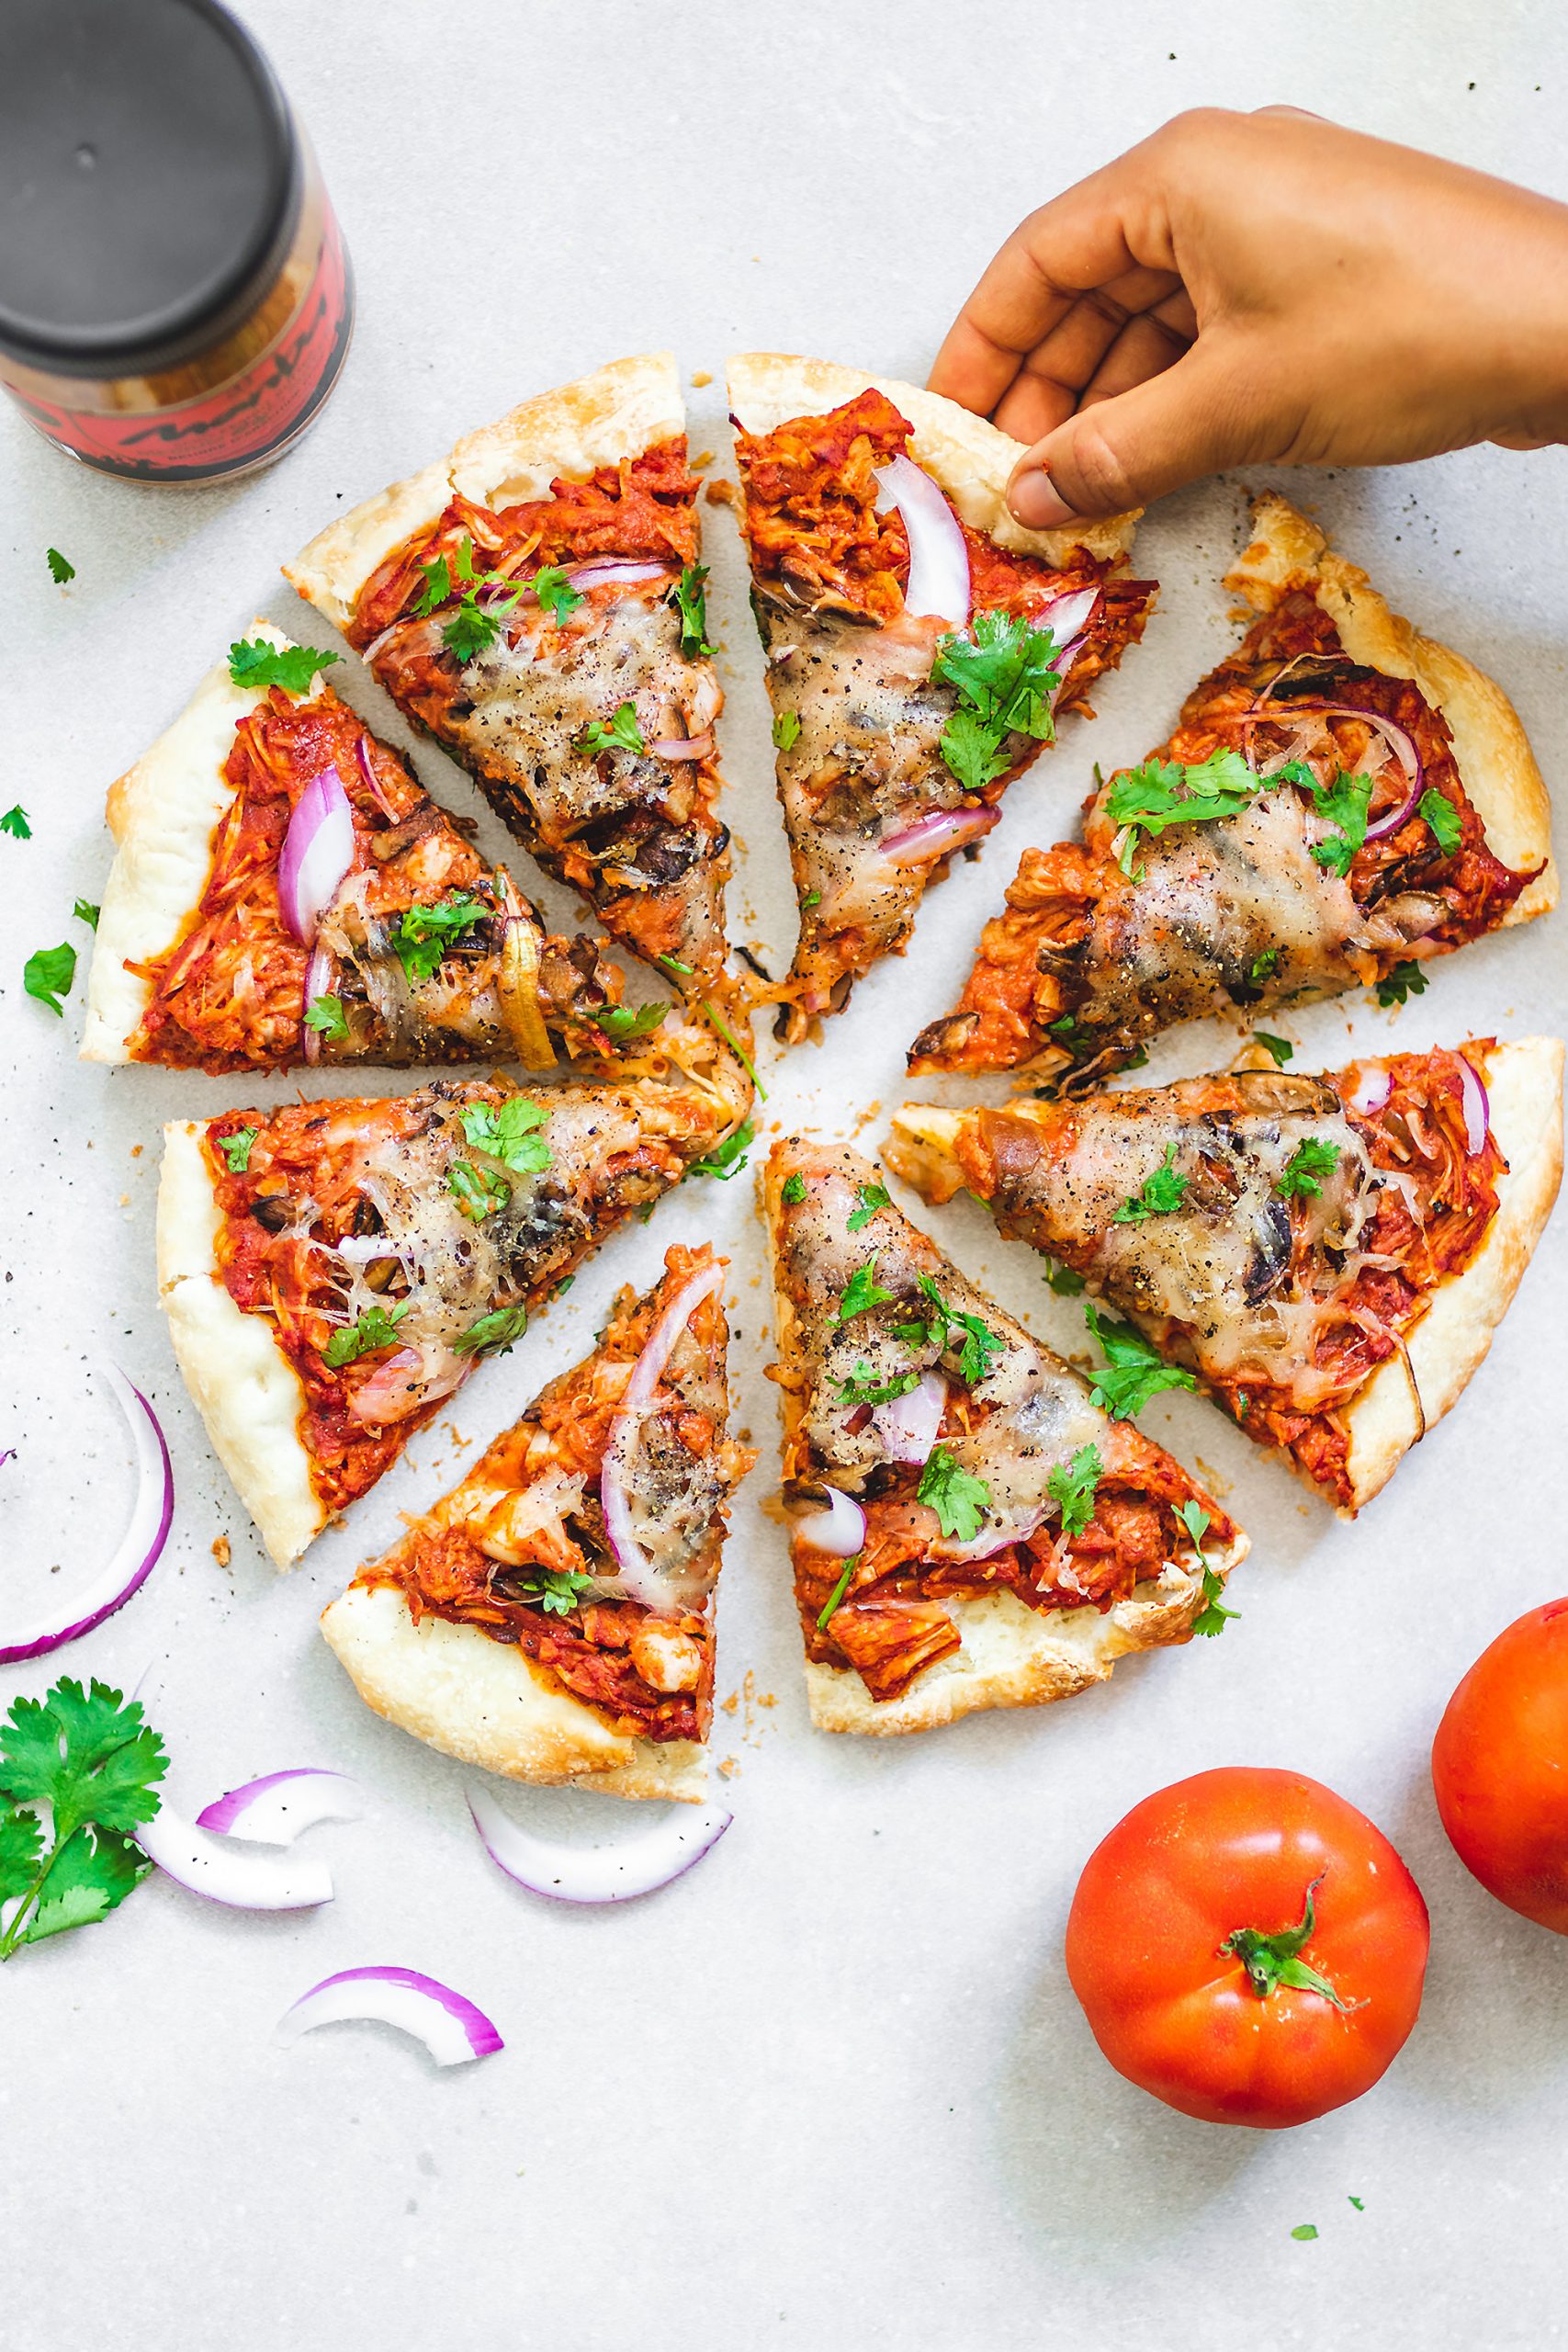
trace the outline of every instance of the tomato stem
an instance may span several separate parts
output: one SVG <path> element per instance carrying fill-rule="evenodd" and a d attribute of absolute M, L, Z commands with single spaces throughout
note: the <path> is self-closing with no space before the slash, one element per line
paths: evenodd
<path fill-rule="evenodd" d="M 1252 1989 L 1263 2000 L 1279 1986 L 1313 1991 L 1343 2011 L 1350 2007 L 1328 1979 L 1299 1957 L 1313 1934 L 1315 1922 L 1314 1897 L 1324 1873 L 1306 1887 L 1303 1917 L 1297 1926 L 1269 1934 L 1252 1928 L 1237 1928 L 1220 1946 L 1221 1952 L 1234 1954 L 1242 1963 Z"/>

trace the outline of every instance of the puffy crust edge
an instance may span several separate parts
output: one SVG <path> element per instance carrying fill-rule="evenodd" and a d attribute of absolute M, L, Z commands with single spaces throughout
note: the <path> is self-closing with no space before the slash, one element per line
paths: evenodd
<path fill-rule="evenodd" d="M 710 1792 L 706 1752 L 697 1742 L 657 1743 L 619 1734 L 515 1647 L 493 1641 L 477 1628 L 430 1617 L 416 1624 L 403 1595 L 391 1588 L 355 1585 L 321 1613 L 321 1632 L 367 1703 L 381 1717 L 448 1756 L 516 1781 L 548 1785 L 572 1784 L 630 1799 L 669 1799 L 702 1804 Z"/>
<path fill-rule="evenodd" d="M 1442 713 L 1452 731 L 1460 771 L 1495 855 L 1516 870 L 1543 866 L 1503 919 L 1503 927 L 1529 920 L 1557 905 L 1560 881 L 1551 852 L 1551 812 L 1547 790 L 1517 713 L 1500 685 L 1459 653 L 1423 634 L 1389 606 L 1360 569 L 1331 550 L 1325 533 L 1276 492 L 1255 502 L 1253 539 L 1225 580 L 1258 611 L 1270 611 L 1293 584 L 1305 580 L 1335 623 L 1351 660 L 1391 674 L 1411 677 Z"/>
<path fill-rule="evenodd" d="M 1459 1275 L 1440 1287 L 1409 1340 L 1408 1351 L 1428 1431 L 1450 1409 L 1483 1361 L 1519 1284 L 1555 1203 L 1562 1171 L 1563 1044 L 1555 1038 L 1531 1037 L 1497 1045 L 1483 1066 L 1495 1136 L 1509 1165 L 1499 1184 L 1499 1208 L 1475 1257 Z M 1403 1364 L 1395 1358 L 1381 1366 L 1349 1406 L 1346 1417 L 1350 1441 L 1348 1466 L 1356 1509 L 1381 1491 L 1407 1450 L 1424 1434 Z"/>
<path fill-rule="evenodd" d="M 198 904 L 209 873 L 214 831 L 234 798 L 223 772 L 236 729 L 265 698 L 267 689 L 234 686 L 225 662 L 207 673 L 181 715 L 108 790 L 105 812 L 118 847 L 105 888 L 92 954 L 81 1057 L 102 1063 L 126 1063 L 152 995 L 150 983 L 126 968 L 127 961 L 147 962 L 167 952 Z M 257 618 L 249 634 L 282 650 L 293 643 L 280 629 Z M 308 703 L 324 691 L 319 672 L 310 695 L 294 698 Z"/>
<path fill-rule="evenodd" d="M 205 1142 L 206 1123 L 184 1122 L 167 1125 L 157 1206 L 156 1240 L 160 1295 L 179 1368 L 206 1427 L 209 1438 L 276 1565 L 285 1568 L 297 1560 L 330 1516 L 311 1484 L 310 1457 L 298 1431 L 306 1399 L 301 1382 L 277 1346 L 268 1319 L 242 1312 L 219 1277 L 217 1246 L 220 1222 Z"/>
<path fill-rule="evenodd" d="M 572 382 L 527 399 L 496 422 L 468 433 L 445 457 L 369 499 L 323 529 L 283 571 L 294 588 L 341 629 L 348 626 L 362 587 L 389 553 L 441 513 L 456 492 L 480 504 L 513 503 L 544 496 L 556 475 L 588 474 L 684 430 L 684 410 L 674 356 L 663 351 L 626 357 Z"/>
<path fill-rule="evenodd" d="M 876 1702 L 854 1670 L 807 1661 L 805 1669 L 811 1721 L 818 1729 L 867 1736 L 897 1736 L 939 1727 L 976 1711 L 1050 1703 L 1108 1679 L 1119 1657 L 1186 1640 L 1202 1607 L 1202 1576 L 1168 1562 L 1157 1581 L 1147 1582 L 1104 1614 L 1089 1607 L 1042 1616 L 1005 1591 L 947 1603 L 962 1638 L 961 1652 L 924 1668 L 897 1700 Z M 781 1364 L 787 1373 L 799 1368 L 794 1306 L 780 1283 L 775 1237 L 781 1207 L 782 1165 L 771 1156 L 761 1181 Z M 1250 1544 L 1240 1529 L 1220 1565 L 1225 1577 L 1246 1557 Z M 791 1388 L 783 1389 L 786 1437 L 799 1408 Z"/>
<path fill-rule="evenodd" d="M 941 482 L 964 521 L 1000 545 L 1064 566 L 1080 546 L 1101 561 L 1128 554 L 1141 509 L 1060 530 L 1030 531 L 1015 521 L 1005 502 L 1006 485 L 1024 448 L 984 418 L 939 395 L 904 382 L 830 362 L 792 355 L 755 352 L 732 356 L 728 368 L 728 398 L 737 421 L 750 434 L 764 433 L 798 415 L 822 413 L 873 387 L 888 397 L 915 427 L 914 456 Z"/>

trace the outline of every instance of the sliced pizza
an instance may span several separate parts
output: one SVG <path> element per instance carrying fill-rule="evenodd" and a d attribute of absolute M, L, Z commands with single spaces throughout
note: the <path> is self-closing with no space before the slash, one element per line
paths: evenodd
<path fill-rule="evenodd" d="M 987 422 L 928 391 L 815 359 L 752 353 L 731 360 L 729 374 L 756 615 L 766 651 L 779 790 L 791 843 L 801 933 L 778 1016 L 778 1035 L 798 1039 L 819 1016 L 841 1010 L 856 979 L 882 956 L 905 948 L 923 891 L 956 851 L 979 842 L 998 820 L 1000 796 L 1050 740 L 1064 710 L 1087 710 L 1087 691 L 1141 634 L 1155 589 L 1122 576 L 1136 518 L 1133 514 L 1053 532 L 1026 532 L 1010 518 L 1003 492 L 1020 448 Z"/>
<path fill-rule="evenodd" d="M 441 1751 L 520 1781 L 580 1785 L 630 1798 L 705 1799 L 714 1682 L 714 1597 L 730 1497 L 756 1457 L 728 1437 L 724 1262 L 706 1247 L 669 1250 L 663 1280 L 644 1296 L 622 1290 L 594 1352 L 551 1382 L 464 1477 L 382 1557 L 366 1566 L 321 1617 L 323 1634 L 370 1707 Z"/>
<path fill-rule="evenodd" d="M 604 1057 L 613 1041 L 644 1032 L 621 1000 L 623 978 L 587 937 L 553 935 L 502 867 L 491 867 L 423 787 L 401 755 L 377 739 L 321 675 L 338 657 L 299 647 L 261 621 L 203 681 L 182 716 L 109 791 L 107 814 L 118 845 L 97 922 L 82 1055 L 97 1062 L 145 1061 L 219 1072 L 336 1062 L 400 1064 L 515 1057 L 531 1069 Z"/>
<path fill-rule="evenodd" d="M 673 1037 L 668 1050 L 688 1052 L 689 1067 L 672 1079 L 522 1091 L 503 1079 L 444 1079 L 391 1100 L 301 1102 L 168 1126 L 158 1206 L 159 1283 L 176 1355 L 214 1446 L 275 1559 L 285 1566 L 390 1465 L 409 1439 L 486 1357 L 514 1343 L 533 1312 L 615 1227 L 699 1167 L 728 1173 L 751 1091 L 744 1073 L 702 1028 Z"/>
<path fill-rule="evenodd" d="M 662 353 L 626 359 L 522 404 L 496 424 L 469 434 L 446 457 L 332 524 L 285 571 L 294 586 L 345 633 L 403 711 L 468 765 L 496 810 L 549 873 L 583 893 L 612 935 L 697 993 L 715 985 L 725 964 L 723 902 L 728 834 L 715 813 L 719 781 L 713 725 L 723 702 L 706 640 L 694 474 L 687 467 L 683 408 L 673 358 Z"/>
<path fill-rule="evenodd" d="M 946 1723 L 976 1709 L 1046 1703 L 1104 1679 L 1120 1656 L 1222 1630 L 1224 1581 L 1247 1548 L 1241 1532 L 1169 1455 L 1096 1402 L 1089 1384 L 969 1283 L 893 1204 L 871 1165 L 852 1149 L 795 1137 L 775 1145 L 765 1170 L 784 1404 L 784 1485 L 813 1722 L 829 1731 L 899 1735 Z"/>
<path fill-rule="evenodd" d="M 1324 1076 L 1299 1076 L 1270 1067 L 1076 1099 L 956 1112 L 911 1103 L 897 1114 L 886 1155 L 891 1167 L 935 1202 L 965 1189 L 989 1206 L 1000 1227 L 1058 1261 L 1068 1287 L 1088 1288 L 1133 1319 L 1100 1329 L 1135 1392 L 1196 1378 L 1253 1439 L 1280 1451 L 1345 1513 L 1379 1492 L 1408 1449 L 1451 1408 L 1484 1356 L 1552 1208 L 1562 1175 L 1563 1045 L 1540 1037 L 1364 1058 Z"/>
<path fill-rule="evenodd" d="M 1258 614 L 1241 645 L 1188 698 L 1176 734 L 1143 765 L 1113 775 L 1089 802 L 1082 842 L 1026 851 L 1001 915 L 988 923 L 960 1006 L 918 1037 L 908 1058 L 914 1071 L 1030 1069 L 1070 1090 L 1136 1059 L 1148 1036 L 1182 1019 L 1257 1011 L 1369 985 L 1389 1004 L 1426 987 L 1425 963 L 1493 929 L 1526 921 L 1557 903 L 1547 793 L 1516 711 L 1495 682 L 1393 613 L 1359 570 L 1332 552 L 1316 526 L 1272 494 L 1257 505 L 1254 540 L 1227 581 Z"/>

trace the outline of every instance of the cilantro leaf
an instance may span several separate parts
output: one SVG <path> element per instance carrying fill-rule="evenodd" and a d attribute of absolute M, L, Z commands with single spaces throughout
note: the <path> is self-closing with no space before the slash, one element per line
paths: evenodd
<path fill-rule="evenodd" d="M 452 1343 L 455 1351 L 471 1353 L 494 1351 L 506 1352 L 525 1331 L 529 1323 L 526 1306 L 520 1304 L 505 1308 L 494 1310 L 480 1317 Z"/>
<path fill-rule="evenodd" d="M 454 591 L 450 567 L 446 556 L 443 552 L 427 563 L 418 566 L 424 582 L 420 594 L 411 610 L 412 617 L 427 617 L 452 597 Z"/>
<path fill-rule="evenodd" d="M 1304 2223 L 1293 2227 L 1290 2233 L 1292 2239 L 1300 2241 L 1309 2241 L 1317 2239 L 1319 2233 L 1315 2224 Z"/>
<path fill-rule="evenodd" d="M 1105 797 L 1104 810 L 1111 824 L 1127 834 L 1118 861 L 1130 876 L 1138 833 L 1159 835 L 1173 826 L 1222 820 L 1239 814 L 1276 780 L 1261 778 L 1236 750 L 1223 746 L 1201 763 L 1185 765 L 1156 758 L 1115 776 Z"/>
<path fill-rule="evenodd" d="M 691 564 L 683 568 L 671 593 L 680 616 L 680 650 L 689 658 L 699 658 L 713 651 L 706 634 L 705 584 L 708 575 L 708 567 Z"/>
<path fill-rule="evenodd" d="M 967 1544 L 976 1536 L 992 1497 L 987 1482 L 965 1472 L 947 1448 L 938 1444 L 926 1463 L 917 1490 L 917 1499 L 937 1512 L 942 1536 Z"/>
<path fill-rule="evenodd" d="M 296 645 L 277 649 L 264 639 L 234 641 L 229 650 L 229 674 L 235 686 L 253 688 L 280 687 L 295 695 L 307 695 L 319 671 L 342 660 L 336 653 Z"/>
<path fill-rule="evenodd" d="M 1376 985 L 1376 995 L 1379 1004 L 1386 1009 L 1404 1004 L 1409 997 L 1423 995 L 1428 985 L 1428 980 L 1419 963 L 1410 958 L 1396 963 Z"/>
<path fill-rule="evenodd" d="M 32 829 L 27 813 L 20 804 L 15 804 L 0 817 L 0 831 L 18 840 L 29 840 L 32 836 Z"/>
<path fill-rule="evenodd" d="M 1047 1261 L 1045 1276 L 1048 1285 L 1056 1295 L 1072 1296 L 1081 1295 L 1085 1286 L 1084 1278 L 1075 1271 L 1058 1263 Z"/>
<path fill-rule="evenodd" d="M 948 721 L 938 747 L 943 760 L 964 789 L 977 792 L 1014 763 L 1004 747 L 1007 736 L 1016 732 L 1044 742 L 1054 739 L 1051 695 L 1061 684 L 1060 652 L 1051 630 L 1035 628 L 1028 620 L 994 608 L 975 614 L 969 631 L 946 635 L 939 643 L 931 670 L 932 682 L 953 686 L 960 706 Z"/>
<path fill-rule="evenodd" d="M 551 1166 L 553 1155 L 545 1134 L 538 1132 L 547 1126 L 547 1113 L 542 1105 L 525 1095 L 512 1095 L 497 1106 L 484 1104 L 466 1106 L 461 1115 L 461 1126 L 468 1142 L 520 1174 L 538 1174 Z"/>
<path fill-rule="evenodd" d="M 1167 1389 L 1196 1387 L 1195 1375 L 1190 1371 L 1163 1363 L 1156 1351 L 1133 1325 L 1106 1319 L 1092 1306 L 1085 1309 L 1088 1327 L 1107 1358 L 1106 1365 L 1092 1375 L 1090 1400 L 1115 1419 L 1134 1419 L 1156 1393 Z"/>
<path fill-rule="evenodd" d="M 846 1230 L 852 1234 L 861 1232 L 879 1210 L 891 1204 L 890 1196 L 886 1188 L 878 1184 L 861 1183 L 857 1188 L 858 1205 L 846 1221 Z"/>
<path fill-rule="evenodd" d="M 73 914 L 75 919 L 96 930 L 101 911 L 101 906 L 79 897 L 73 902 Z"/>
<path fill-rule="evenodd" d="M 1204 1606 L 1193 1623 L 1192 1633 L 1209 1639 L 1222 1633 L 1225 1623 L 1237 1617 L 1239 1612 L 1223 1606 L 1224 1581 L 1203 1550 L 1203 1539 L 1212 1522 L 1210 1516 L 1192 1497 L 1179 1507 L 1175 1514 L 1190 1538 L 1201 1574 L 1201 1597 Z"/>
<path fill-rule="evenodd" d="M 34 1813 L 18 1809 L 0 1812 L 0 1905 L 28 1892 L 38 1871 L 43 1855 L 42 1826 Z"/>
<path fill-rule="evenodd" d="M 378 1305 L 368 1309 L 351 1325 L 333 1330 L 321 1352 L 327 1368 L 337 1370 L 368 1353 L 398 1343 L 397 1326 L 408 1310 L 406 1302 L 388 1308 Z"/>
<path fill-rule="evenodd" d="M 346 1041 L 351 1034 L 341 996 L 330 993 L 312 998 L 303 1015 L 303 1025 L 320 1032 L 326 1042 L 335 1044 Z"/>
<path fill-rule="evenodd" d="M 797 714 L 791 709 L 778 714 L 773 721 L 772 739 L 775 748 L 786 752 L 793 748 L 801 734 L 801 722 Z"/>
<path fill-rule="evenodd" d="M 1282 951 L 1275 946 L 1260 953 L 1252 959 L 1249 975 L 1252 986 L 1260 988 L 1278 974 Z"/>
<path fill-rule="evenodd" d="M 51 579 L 56 584 L 65 584 L 76 576 L 75 567 L 56 548 L 51 547 L 46 549 L 46 559 Z"/>
<path fill-rule="evenodd" d="M 976 712 L 962 707 L 950 716 L 939 742 L 940 754 L 964 791 L 980 794 L 989 783 L 1004 774 L 1012 763 L 995 733 Z"/>
<path fill-rule="evenodd" d="M 558 628 L 585 601 L 584 595 L 570 584 L 564 568 L 558 565 L 546 565 L 534 574 L 531 584 L 540 605 Z"/>
<path fill-rule="evenodd" d="M 854 1364 L 850 1377 L 838 1382 L 842 1401 L 853 1405 L 866 1404 L 875 1406 L 894 1401 L 909 1393 L 919 1385 L 921 1375 L 914 1371 L 894 1375 L 886 1381 L 878 1382 L 868 1365 L 863 1361 Z"/>
<path fill-rule="evenodd" d="M 596 757 L 606 752 L 618 749 L 629 752 L 642 752 L 647 747 L 637 722 L 634 702 L 626 700 L 620 703 L 609 722 L 592 721 L 577 739 L 576 748 L 587 757 Z"/>
<path fill-rule="evenodd" d="M 561 1616 L 569 1614 L 576 1608 L 582 1594 L 593 1587 L 595 1579 L 591 1574 L 570 1570 L 556 1571 L 533 1568 L 519 1585 L 522 1597 L 533 1602 L 547 1613 Z"/>
<path fill-rule="evenodd" d="M 875 1279 L 876 1259 L 874 1254 L 854 1271 L 841 1294 L 835 1311 L 835 1320 L 841 1324 L 881 1305 L 893 1302 L 896 1294 L 880 1286 Z"/>
<path fill-rule="evenodd" d="M 919 1276 L 919 1288 L 936 1311 L 930 1319 L 896 1326 L 894 1335 L 913 1351 L 936 1343 L 945 1351 L 959 1351 L 959 1376 L 971 1387 L 986 1377 L 995 1358 L 1005 1351 L 1005 1343 L 976 1315 L 948 1306 L 935 1279 L 927 1273 Z"/>
<path fill-rule="evenodd" d="M 220 1139 L 219 1148 L 222 1151 L 228 1172 L 242 1173 L 248 1170 L 251 1150 L 260 1132 L 255 1126 L 246 1126 Z"/>
<path fill-rule="evenodd" d="M 1068 1534 L 1083 1533 L 1093 1519 L 1098 1484 L 1103 1473 L 1103 1461 L 1098 1447 L 1091 1442 L 1075 1453 L 1069 1463 L 1054 1466 L 1047 1479 L 1047 1491 L 1060 1507 L 1062 1530 Z"/>
<path fill-rule="evenodd" d="M 1282 1068 L 1293 1058 L 1294 1048 L 1291 1042 L 1270 1033 L 1254 1032 L 1254 1041 L 1269 1053 L 1277 1068 Z"/>
<path fill-rule="evenodd" d="M 501 635 L 502 622 L 519 602 L 524 589 L 518 584 L 499 596 L 491 590 L 489 604 L 480 606 L 475 588 L 467 589 L 450 619 L 442 625 L 442 639 L 459 664 L 465 664 L 491 646 Z"/>
<path fill-rule="evenodd" d="M 1365 841 L 1372 784 L 1370 776 L 1339 773 L 1327 784 L 1314 781 L 1312 787 L 1320 813 L 1338 830 L 1312 846 L 1313 860 L 1342 878 L 1348 875 L 1356 854 Z"/>
<path fill-rule="evenodd" d="M 462 1213 L 473 1222 L 479 1223 L 493 1212 L 505 1207 L 512 1198 L 510 1185 L 493 1170 L 477 1169 L 466 1159 L 457 1159 L 447 1170 L 447 1186 L 457 1201 Z"/>
<path fill-rule="evenodd" d="M 24 989 L 27 993 L 60 1017 L 63 1014 L 63 999 L 70 991 L 73 982 L 77 960 L 75 948 L 67 942 L 54 948 L 37 951 L 28 959 L 23 967 Z"/>
<path fill-rule="evenodd" d="M 37 1905 L 21 1935 L 22 1943 L 35 1943 L 76 1928 L 97 1923 L 120 1904 L 152 1868 L 132 1838 L 96 1823 L 80 1826 L 58 1850 Z"/>
<path fill-rule="evenodd" d="M 618 1004 L 607 1007 L 589 1017 L 608 1039 L 619 1043 L 646 1036 L 660 1027 L 671 1005 L 666 1001 L 634 1007 Z"/>
<path fill-rule="evenodd" d="M 806 1195 L 806 1185 L 803 1173 L 796 1170 L 786 1179 L 782 1188 L 781 1198 L 786 1204 L 798 1204 L 804 1202 Z"/>
<path fill-rule="evenodd" d="M 801 897 L 800 905 L 803 910 L 817 906 L 821 902 L 822 895 L 821 890 L 813 890 Z"/>
<path fill-rule="evenodd" d="M 1322 1188 L 1320 1179 L 1331 1172 L 1341 1156 L 1339 1146 L 1321 1138 L 1310 1137 L 1303 1140 L 1292 1156 L 1274 1188 L 1279 1196 L 1286 1199 L 1296 1196 L 1314 1198 L 1320 1196 Z"/>
<path fill-rule="evenodd" d="M 0 1790 L 19 1804 L 47 1803 L 52 1811 L 55 1841 L 62 1845 L 87 1820 L 130 1834 L 159 1809 L 155 1785 L 167 1769 L 161 1737 L 145 1724 L 141 1705 L 95 1679 L 88 1689 L 66 1678 L 42 1702 L 17 1699 L 0 1730 Z"/>
<path fill-rule="evenodd" d="M 1126 1199 L 1116 1210 L 1111 1221 L 1114 1224 L 1141 1222 L 1154 1216 L 1168 1215 L 1179 1209 L 1190 1180 L 1176 1172 L 1177 1147 L 1173 1142 L 1168 1148 L 1162 1164 L 1145 1181 L 1138 1193 Z"/>
<path fill-rule="evenodd" d="M 426 982 L 434 977 L 449 946 L 492 914 L 493 909 L 484 900 L 464 891 L 452 899 L 431 905 L 413 904 L 402 911 L 391 941 L 411 986 Z"/>
<path fill-rule="evenodd" d="M 682 1181 L 706 1176 L 728 1182 L 740 1170 L 755 1135 L 754 1122 L 748 1118 L 742 1125 L 712 1150 L 690 1163 Z"/>
<path fill-rule="evenodd" d="M 1462 835 L 1462 820 L 1452 802 L 1437 788 L 1427 788 L 1418 801 L 1418 813 L 1424 819 L 1445 856 L 1452 856 L 1460 847 Z"/>

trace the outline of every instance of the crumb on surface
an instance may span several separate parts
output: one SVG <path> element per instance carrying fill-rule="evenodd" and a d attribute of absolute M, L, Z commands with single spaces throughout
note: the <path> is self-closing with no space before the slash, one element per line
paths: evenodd
<path fill-rule="evenodd" d="M 134 1159 L 141 1156 L 144 1147 L 141 1143 L 137 1143 L 130 1148 L 130 1156 Z"/>
<path fill-rule="evenodd" d="M 692 471 L 704 471 L 715 462 L 715 453 L 712 449 L 704 449 L 691 458 L 688 462 Z"/>
<path fill-rule="evenodd" d="M 705 369 L 694 371 L 690 379 L 694 388 L 705 388 L 712 383 L 713 378 L 711 371 Z"/>
<path fill-rule="evenodd" d="M 228 1566 L 231 1561 L 231 1550 L 230 1539 L 226 1533 L 220 1533 L 213 1541 L 210 1548 L 212 1555 L 217 1563 L 221 1566 Z"/>
<path fill-rule="evenodd" d="M 740 1767 L 739 1760 L 733 1758 L 720 1758 L 717 1764 L 717 1770 L 721 1777 L 728 1779 L 739 1774 Z"/>
<path fill-rule="evenodd" d="M 740 504 L 739 494 L 736 485 L 724 478 L 718 478 L 705 484 L 704 494 L 705 501 L 713 505 L 727 505 L 738 510 Z"/>

